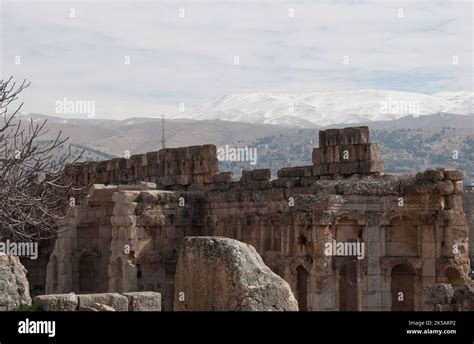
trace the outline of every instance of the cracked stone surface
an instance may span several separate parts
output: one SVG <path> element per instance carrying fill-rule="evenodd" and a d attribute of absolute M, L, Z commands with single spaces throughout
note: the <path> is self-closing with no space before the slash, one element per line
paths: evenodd
<path fill-rule="evenodd" d="M 29 292 L 29 284 L 26 277 L 26 270 L 20 262 L 18 257 L 0 255 L 0 311 L 10 311 L 14 310 L 21 305 L 31 305 L 31 300 Z"/>
<path fill-rule="evenodd" d="M 253 246 L 232 239 L 221 237 L 186 237 L 184 241 L 178 260 L 175 281 L 175 289 L 174 310 L 204 311 L 208 310 L 223 311 L 298 311 L 298 305 L 287 282 L 270 270 L 264 263 L 262 259 Z"/>

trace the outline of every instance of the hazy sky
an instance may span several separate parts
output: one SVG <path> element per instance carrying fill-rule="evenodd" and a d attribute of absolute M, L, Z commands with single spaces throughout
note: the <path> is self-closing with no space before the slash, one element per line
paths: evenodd
<path fill-rule="evenodd" d="M 118 118 L 137 116 L 153 116 L 178 111 L 181 102 L 187 112 L 195 106 L 225 94 L 255 91 L 296 92 L 373 88 L 429 93 L 473 89 L 473 4 L 472 0 L 430 1 L 322 1 L 308 2 L 243 1 L 185 2 L 157 1 L 12 1 L 0 0 L 1 44 L 0 74 L 2 78 L 12 75 L 17 79 L 25 78 L 32 82 L 31 88 L 22 96 L 25 111 L 55 114 L 57 101 L 65 98 L 94 101 L 97 117 Z M 455 55 L 459 63 L 452 64 Z"/>

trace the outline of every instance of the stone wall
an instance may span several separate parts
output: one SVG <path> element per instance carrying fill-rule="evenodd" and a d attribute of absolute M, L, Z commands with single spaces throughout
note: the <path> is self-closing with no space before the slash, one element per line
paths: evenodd
<path fill-rule="evenodd" d="M 463 207 L 465 212 L 469 229 L 469 254 L 471 266 L 471 269 L 474 270 L 474 186 L 464 187 Z"/>
<path fill-rule="evenodd" d="M 329 129 L 325 131 L 321 131 L 319 137 L 319 148 L 313 148 L 313 175 L 340 175 L 367 174 L 379 173 L 383 172 L 383 162 L 379 160 L 378 147 L 376 144 L 370 143 L 370 132 L 367 126 L 362 127 L 338 129 Z"/>
<path fill-rule="evenodd" d="M 118 186 L 93 185 L 90 190 L 85 204 L 79 204 L 69 209 L 65 221 L 65 225 L 59 230 L 54 250 L 50 257 L 47 269 L 47 277 L 46 294 L 54 294 L 64 292 L 76 292 L 87 293 L 108 291 L 108 268 L 110 256 L 111 234 L 111 218 L 115 204 L 112 200 L 112 195 L 119 190 Z M 76 274 L 80 269 L 81 275 Z"/>
<path fill-rule="evenodd" d="M 63 177 L 65 183 L 71 183 L 77 185 L 83 185 L 102 184 L 106 185 L 135 184 L 142 182 L 153 182 L 164 187 L 171 187 L 177 185 L 189 185 L 195 183 L 212 183 L 212 178 L 218 171 L 218 163 L 215 145 L 203 145 L 161 150 L 144 154 L 133 155 L 128 158 L 118 158 L 106 161 L 95 161 L 79 163 L 67 166 Z"/>
<path fill-rule="evenodd" d="M 116 293 L 82 294 L 71 293 L 65 294 L 60 294 L 42 295 L 36 296 L 33 300 L 33 304 L 37 305 L 41 311 L 161 311 L 161 294 L 154 292 L 133 292 L 120 294 Z"/>
<path fill-rule="evenodd" d="M 435 311 L 472 311 L 474 308 L 474 285 L 453 286 L 453 285 L 445 283 L 438 284 L 428 285 L 425 288 L 425 298 L 426 310 Z"/>
<path fill-rule="evenodd" d="M 262 257 L 266 265 L 289 283 L 298 301 L 300 310 L 422 310 L 426 308 L 423 292 L 427 285 L 446 283 L 456 286 L 469 286 L 468 231 L 463 206 L 462 172 L 437 169 L 411 176 L 384 175 L 375 145 L 371 144 L 366 127 L 319 132 L 321 147 L 315 153 L 314 165 L 286 168 L 279 171 L 277 179 L 272 180 L 269 169 L 243 171 L 240 181 L 234 181 L 231 174 L 206 165 L 214 161 L 210 154 L 216 150 L 209 145 L 194 149 L 201 153 L 195 160 L 189 148 L 168 149 L 159 153 L 165 162 L 156 185 L 95 186 L 86 203 L 71 211 L 70 233 L 59 238 L 48 269 L 48 286 L 56 286 L 55 292 L 64 293 L 77 290 L 81 276 L 90 274 L 89 270 L 80 268 L 77 262 L 84 248 L 99 250 L 104 262 L 95 264 L 100 271 L 95 272 L 95 290 L 114 292 L 150 290 L 163 294 L 163 310 L 172 310 L 175 291 L 174 281 L 178 254 L 185 236 L 221 236 L 235 239 L 252 245 Z M 364 244 L 364 255 L 361 260 L 353 255 L 327 255 L 325 247 L 335 242 Z M 76 238 L 98 227 L 99 212 L 104 234 L 93 230 L 88 242 L 79 243 Z M 345 150 L 352 161 L 339 161 Z M 77 226 L 84 221 L 90 221 L 91 226 Z M 55 270 L 54 257 L 61 266 Z M 345 174 L 349 162 L 352 173 Z"/>

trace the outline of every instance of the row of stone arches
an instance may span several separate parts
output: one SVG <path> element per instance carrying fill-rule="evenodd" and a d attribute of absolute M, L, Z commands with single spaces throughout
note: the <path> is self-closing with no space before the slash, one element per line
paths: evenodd
<path fill-rule="evenodd" d="M 77 292 L 82 293 L 93 293 L 98 291 L 97 280 L 98 282 L 98 265 L 99 263 L 97 254 L 89 250 L 82 253 L 77 261 L 77 286 L 72 288 Z M 59 276 L 59 264 L 56 255 L 52 255 L 49 264 L 49 283 L 48 290 L 53 293 L 62 292 L 63 286 L 60 285 Z"/>
<path fill-rule="evenodd" d="M 403 263 L 395 265 L 391 270 L 390 275 L 391 311 L 415 311 L 416 280 L 417 276 L 415 269 L 408 264 Z M 339 308 L 340 311 L 354 311 L 361 310 L 361 292 L 353 276 L 349 278 L 348 274 L 354 274 L 353 268 L 350 261 L 341 267 L 339 274 L 338 292 Z M 309 273 L 304 266 L 300 265 L 296 267 L 296 296 L 299 306 L 300 311 L 308 311 L 308 295 Z M 462 285 L 463 281 L 460 272 L 456 269 L 452 267 L 448 267 L 445 272 L 447 283 L 454 285 Z"/>

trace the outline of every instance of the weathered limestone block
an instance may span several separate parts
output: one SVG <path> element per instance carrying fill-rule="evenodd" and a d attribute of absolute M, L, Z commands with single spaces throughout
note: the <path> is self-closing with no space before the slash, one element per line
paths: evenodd
<path fill-rule="evenodd" d="M 252 171 L 252 179 L 261 181 L 260 180 L 264 181 L 272 179 L 271 178 L 271 170 L 269 169 L 257 169 Z"/>
<path fill-rule="evenodd" d="M 423 173 L 423 179 L 433 181 L 442 181 L 444 178 L 444 173 L 442 170 L 438 169 L 434 170 L 428 170 Z"/>
<path fill-rule="evenodd" d="M 178 161 L 181 161 L 188 160 L 192 159 L 191 153 L 188 147 L 180 147 L 178 148 L 177 149 L 177 157 Z"/>
<path fill-rule="evenodd" d="M 168 175 L 169 176 L 160 177 L 159 180 L 159 184 L 163 185 L 164 186 L 172 186 L 176 184 L 176 176 L 172 176 Z"/>
<path fill-rule="evenodd" d="M 136 226 L 136 220 L 137 222 L 136 216 L 132 215 L 125 215 L 123 216 L 112 216 L 110 219 L 111 225 L 117 227 L 132 227 Z"/>
<path fill-rule="evenodd" d="M 128 298 L 129 304 L 128 311 L 161 311 L 161 294 L 156 292 L 129 292 L 126 293 L 121 294 Z"/>
<path fill-rule="evenodd" d="M 297 185 L 297 180 L 294 178 L 287 177 L 283 177 L 272 181 L 272 185 L 277 188 L 291 188 Z"/>
<path fill-rule="evenodd" d="M 463 171 L 453 170 L 446 170 L 448 171 L 444 171 L 444 175 L 445 179 L 451 180 L 454 181 L 462 181 L 464 178 L 464 173 Z"/>
<path fill-rule="evenodd" d="M 79 307 L 85 306 L 88 307 L 93 307 L 94 303 L 99 303 L 104 304 L 111 307 L 117 311 L 128 311 L 128 299 L 124 296 L 117 293 L 101 293 L 99 294 L 81 294 L 77 295 L 79 302 Z"/>
<path fill-rule="evenodd" d="M 117 216 L 121 216 L 134 215 L 136 211 L 137 205 L 139 203 L 133 202 L 129 202 L 131 203 L 118 203 L 114 206 L 113 211 L 113 215 Z"/>
<path fill-rule="evenodd" d="M 340 146 L 330 146 L 321 148 L 322 150 L 322 163 L 333 163 L 340 162 L 342 158 L 340 154 L 341 152 Z"/>
<path fill-rule="evenodd" d="M 192 184 L 193 180 L 192 176 L 190 175 L 177 175 L 176 178 L 176 183 L 179 185 L 188 185 Z"/>
<path fill-rule="evenodd" d="M 326 175 L 329 174 L 329 165 L 327 164 L 323 164 L 319 165 L 315 165 L 313 166 L 313 170 L 312 172 L 314 176 Z"/>
<path fill-rule="evenodd" d="M 207 144 L 201 146 L 200 154 L 203 159 L 215 159 L 217 155 L 217 149 L 215 145 L 211 144 Z"/>
<path fill-rule="evenodd" d="M 454 185 L 452 181 L 451 180 L 448 180 L 444 181 L 440 181 L 436 183 L 435 190 L 439 192 L 442 195 L 448 195 L 453 193 L 454 191 Z"/>
<path fill-rule="evenodd" d="M 384 164 L 383 161 L 378 160 L 375 160 L 371 161 L 363 161 L 359 162 L 359 173 L 368 173 L 383 172 L 384 168 Z"/>
<path fill-rule="evenodd" d="M 370 143 L 370 134 L 368 126 L 362 126 L 360 127 L 352 127 L 340 129 L 328 129 L 324 131 L 319 131 L 319 147 L 323 147 L 339 145 L 344 145 L 359 144 Z"/>
<path fill-rule="evenodd" d="M 112 197 L 112 200 L 116 203 L 127 203 L 136 201 L 136 199 L 140 192 L 136 191 L 124 191 L 120 192 L 115 192 Z"/>
<path fill-rule="evenodd" d="M 150 166 L 157 165 L 159 160 L 159 156 L 157 151 L 153 151 L 155 152 L 147 152 L 145 156 L 146 156 L 146 158 L 148 166 Z"/>
<path fill-rule="evenodd" d="M 442 304 L 449 305 L 454 295 L 454 291 L 452 285 L 444 283 L 438 284 L 430 284 L 425 287 L 425 303 L 429 305 L 433 305 Z"/>
<path fill-rule="evenodd" d="M 333 175 L 334 174 L 339 174 L 340 172 L 341 167 L 341 163 L 337 162 L 338 163 L 329 163 L 328 166 L 328 170 L 329 174 Z M 356 166 L 357 168 L 357 165 Z"/>
<path fill-rule="evenodd" d="M 338 171 L 335 173 L 339 173 L 345 175 L 358 173 L 359 171 L 359 163 L 357 162 L 344 162 L 346 163 L 341 163 L 340 162 Z M 330 172 L 331 170 L 331 165 L 333 164 L 330 164 Z"/>
<path fill-rule="evenodd" d="M 353 148 L 352 152 L 349 152 L 349 161 L 354 161 L 379 160 L 380 159 L 378 151 L 378 145 L 373 143 L 368 143 L 370 144 L 359 144 L 350 146 L 348 146 Z"/>
<path fill-rule="evenodd" d="M 278 178 L 293 177 L 307 177 L 312 176 L 312 172 L 313 166 L 298 166 L 296 167 L 291 167 L 283 168 L 277 171 L 277 174 Z"/>
<path fill-rule="evenodd" d="M 453 193 L 459 195 L 464 193 L 464 190 L 463 181 L 454 181 L 453 184 Z"/>
<path fill-rule="evenodd" d="M 162 214 L 143 214 L 145 215 L 140 215 L 136 217 L 136 225 L 139 226 L 162 226 L 166 224 L 166 216 Z"/>
<path fill-rule="evenodd" d="M 213 175 L 209 173 L 205 173 L 207 174 L 197 174 L 193 175 L 193 182 L 196 183 L 200 183 L 205 184 L 212 183 Z"/>
<path fill-rule="evenodd" d="M 14 310 L 21 305 L 31 305 L 31 300 L 29 292 L 29 284 L 26 275 L 26 270 L 20 262 L 19 257 L 0 255 L 0 311 L 10 311 Z"/>
<path fill-rule="evenodd" d="M 33 298 L 33 303 L 39 306 L 42 310 L 47 311 L 75 311 L 78 306 L 78 299 L 77 295 L 73 293 L 67 294 L 58 294 L 40 295 Z"/>
<path fill-rule="evenodd" d="M 474 285 L 472 284 L 468 286 L 464 286 L 461 288 L 457 289 L 454 293 L 455 310 L 464 311 L 473 311 L 474 309 Z"/>
<path fill-rule="evenodd" d="M 216 183 L 229 183 L 233 181 L 233 172 L 221 172 L 213 176 L 213 182 Z"/>
<path fill-rule="evenodd" d="M 178 261 L 175 279 L 175 293 L 174 310 L 185 310 L 248 311 L 252 310 L 265 311 L 289 310 L 293 311 L 298 309 L 297 305 L 288 283 L 270 270 L 263 262 L 261 258 L 252 246 L 232 239 L 217 237 L 188 237 L 184 239 Z"/>
<path fill-rule="evenodd" d="M 214 174 L 219 172 L 218 164 L 219 162 L 217 158 L 215 157 L 213 158 L 205 159 L 201 161 L 201 163 L 203 167 L 204 173 L 210 173 Z"/>
<path fill-rule="evenodd" d="M 463 208 L 463 200 L 462 195 L 448 195 L 450 196 L 446 196 L 447 208 L 447 209 L 458 210 L 462 210 Z"/>

